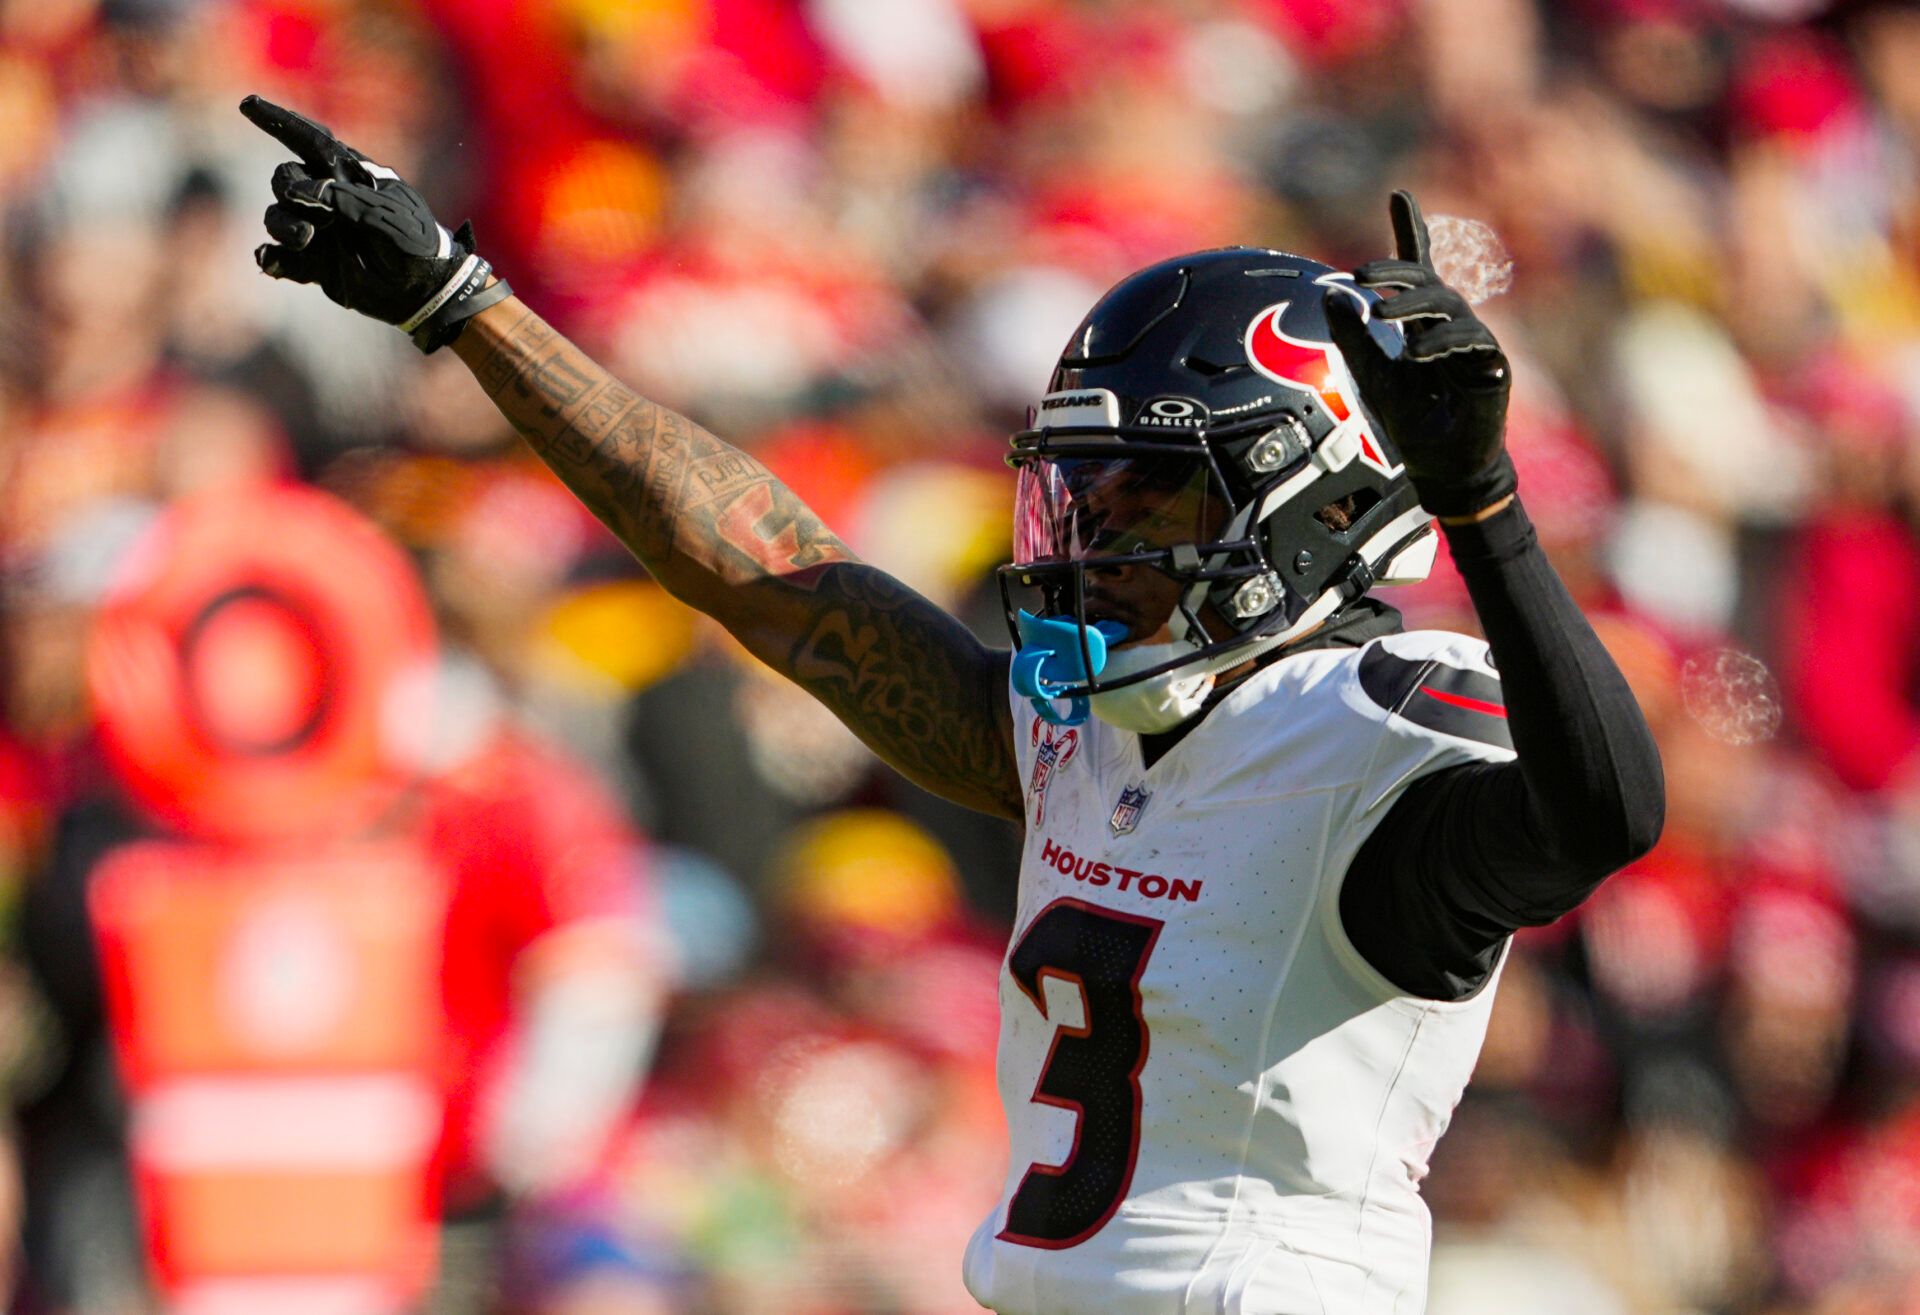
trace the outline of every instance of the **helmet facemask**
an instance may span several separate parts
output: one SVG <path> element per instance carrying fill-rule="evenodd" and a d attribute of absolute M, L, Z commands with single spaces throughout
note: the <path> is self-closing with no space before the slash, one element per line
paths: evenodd
<path fill-rule="evenodd" d="M 1015 516 L 1014 566 L 1030 568 L 1020 579 L 1042 591 L 1046 612 L 1114 623 L 1127 629 L 1122 645 L 1184 636 L 1195 623 L 1192 594 L 1201 576 L 1200 560 L 1232 554 L 1236 545 L 1219 543 L 1218 534 L 1231 518 L 1232 502 L 1203 450 L 1186 448 L 1165 452 L 1115 454 L 1113 447 L 1086 446 L 1084 455 L 1037 455 L 1019 460 Z"/>

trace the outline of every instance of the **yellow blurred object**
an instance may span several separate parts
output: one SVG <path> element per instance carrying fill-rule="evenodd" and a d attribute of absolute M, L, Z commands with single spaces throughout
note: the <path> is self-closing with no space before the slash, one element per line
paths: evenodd
<path fill-rule="evenodd" d="M 558 7 L 563 15 L 581 30 L 598 39 L 622 42 L 645 42 L 651 46 L 665 40 L 679 44 L 691 39 L 705 25 L 708 7 L 706 0 L 562 0 Z"/>
<path fill-rule="evenodd" d="M 452 537 L 461 515 L 480 495 L 485 482 L 485 471 L 474 463 L 443 456 L 395 456 L 370 452 L 346 454 L 324 472 L 324 485 L 402 543 L 415 548 L 439 546 Z"/>
<path fill-rule="evenodd" d="M 40 168 L 54 145 L 59 121 L 53 82 L 44 68 L 28 60 L 9 56 L 0 60 L 0 121 L 8 124 L 8 132 L 0 137 L 0 181 L 12 182 Z"/>
<path fill-rule="evenodd" d="M 541 241 L 544 258 L 555 268 L 609 263 L 639 254 L 655 239 L 670 182 L 658 159 L 626 143 L 602 139 L 583 144 L 555 170 L 545 189 Z"/>
<path fill-rule="evenodd" d="M 868 485 L 857 542 L 864 556 L 938 604 L 952 608 L 992 568 L 1007 559 L 1012 539 L 1012 480 L 1002 471 L 938 462 L 901 466 Z"/>
<path fill-rule="evenodd" d="M 929 933 L 956 917 L 961 906 L 957 878 L 949 854 L 927 832 L 898 814 L 878 809 L 854 809 L 827 815 L 796 830 L 774 867 L 781 905 L 809 922 L 881 932 L 909 939 Z"/>
<path fill-rule="evenodd" d="M 1825 261 L 1820 271 L 1820 285 L 1845 336 L 1867 351 L 1883 347 L 1890 334 L 1908 335 L 1920 326 L 1920 276 L 1884 242 L 1858 243 L 1848 249 L 1847 258 Z"/>
<path fill-rule="evenodd" d="M 610 683 L 625 693 L 640 690 L 672 673 L 692 652 L 696 644 L 695 613 L 649 581 L 615 581 L 588 586 L 565 594 L 547 611 L 539 630 L 544 664 L 562 677 L 572 676 L 575 682 Z"/>
<path fill-rule="evenodd" d="M 1706 254 L 1663 233 L 1630 234 L 1622 246 L 1623 279 L 1637 301 L 1668 300 L 1681 302 L 1710 311 L 1717 311 L 1722 293 L 1721 281 L 1713 277 L 1714 262 Z"/>

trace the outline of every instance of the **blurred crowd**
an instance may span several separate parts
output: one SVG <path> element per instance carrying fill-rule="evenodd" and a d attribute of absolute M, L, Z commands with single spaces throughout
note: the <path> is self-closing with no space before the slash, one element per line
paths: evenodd
<path fill-rule="evenodd" d="M 995 991 L 1019 836 L 904 786 L 822 711 L 664 595 L 516 442 L 461 366 L 253 268 L 277 148 L 234 113 L 248 91 L 300 108 L 418 185 L 539 308 L 637 387 L 756 453 L 857 549 L 996 639 L 1012 485 L 998 458 L 1079 315 L 1121 274 L 1178 251 L 1244 241 L 1348 265 L 1386 253 L 1386 191 L 1489 225 L 1513 263 L 1513 289 L 1482 308 L 1517 363 L 1511 443 L 1542 538 L 1633 682 L 1662 743 L 1671 800 L 1663 844 L 1563 924 L 1519 938 L 1474 1084 L 1434 1162 L 1434 1313 L 1906 1315 L 1920 1310 L 1920 8 L 1819 0 L 0 0 L 0 904 L 10 948 L 0 963 L 0 1268 L 14 1311 L 114 1315 L 157 1309 L 372 1310 L 343 1289 L 194 1288 L 182 1277 L 252 1264 L 221 1249 L 254 1199 L 218 1176 L 249 1153 L 330 1171 L 321 1130 L 357 1111 L 393 1156 L 363 1202 L 429 1193 L 413 1289 L 431 1310 L 941 1315 L 973 1309 L 957 1278 L 963 1240 L 995 1198 L 1005 1153 L 992 1079 Z M 315 626 L 419 694 L 356 704 L 236 562 L 323 599 Z M 421 1035 L 341 1005 L 376 960 L 417 985 Z M 198 982 L 232 1053 L 171 1032 L 153 980 Z M 177 604 L 197 667 L 155 676 L 125 635 Z M 177 685 L 223 762 L 182 764 L 149 723 Z M 1413 625 L 1474 626 L 1446 569 L 1395 601 Z M 274 1243 L 286 1272 L 313 1268 L 324 1230 L 292 1225 Z M 348 748 L 296 762 L 285 747 L 346 716 Z M 432 1118 L 406 1137 L 396 1123 L 424 1089 Z"/>

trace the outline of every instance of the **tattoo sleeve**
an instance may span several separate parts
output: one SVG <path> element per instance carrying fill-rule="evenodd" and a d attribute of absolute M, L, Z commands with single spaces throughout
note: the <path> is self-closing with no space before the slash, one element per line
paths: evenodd
<path fill-rule="evenodd" d="M 671 593 L 721 622 L 754 654 L 822 701 L 886 762 L 930 791 L 979 810 L 1016 818 L 1023 813 L 1006 690 L 1007 656 L 990 650 L 956 620 L 885 573 L 858 560 L 806 506 L 755 459 L 624 386 L 513 297 L 477 315 L 454 347 L 493 401 L 538 454 Z"/>

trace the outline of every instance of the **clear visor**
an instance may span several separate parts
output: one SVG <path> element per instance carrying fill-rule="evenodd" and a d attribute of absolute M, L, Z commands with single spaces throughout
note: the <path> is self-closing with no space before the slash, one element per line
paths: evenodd
<path fill-rule="evenodd" d="M 1227 517 L 1227 502 L 1213 491 L 1209 466 L 1202 460 L 1160 455 L 1140 458 L 1033 458 L 1019 466 L 1014 519 L 1014 564 L 1020 565 L 1083 560 L 1169 548 L 1177 544 L 1211 542 Z"/>

